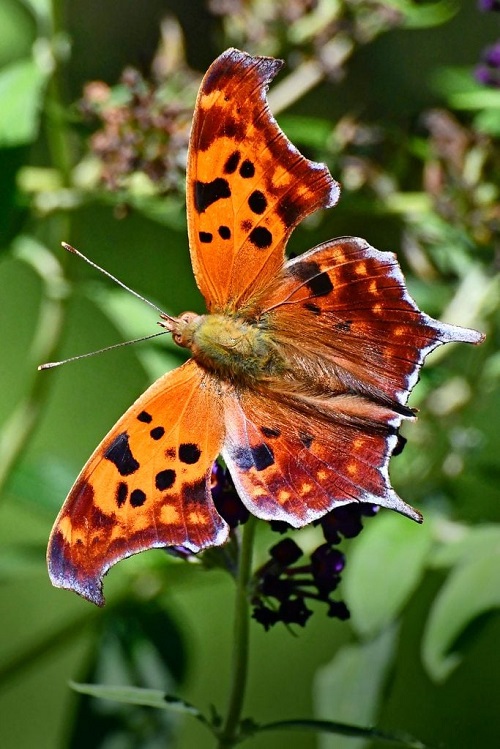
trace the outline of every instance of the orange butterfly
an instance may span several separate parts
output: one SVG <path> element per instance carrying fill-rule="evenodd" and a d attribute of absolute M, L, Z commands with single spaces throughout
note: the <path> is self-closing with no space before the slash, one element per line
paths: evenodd
<path fill-rule="evenodd" d="M 162 314 L 162 322 L 178 344 L 191 350 L 192 359 L 155 382 L 119 420 L 85 465 L 55 522 L 47 555 L 52 584 L 72 590 L 102 606 L 102 576 L 119 560 L 151 547 L 182 546 L 194 552 L 226 541 L 229 528 L 214 507 L 210 492 L 212 464 L 222 453 L 243 503 L 258 518 L 285 521 L 298 528 L 347 502 L 370 502 L 396 510 L 420 522 L 422 516 L 397 496 L 388 482 L 388 461 L 398 442 L 398 428 L 403 418 L 413 418 L 413 411 L 405 405 L 426 354 L 439 345 L 453 340 L 478 344 L 484 337 L 478 332 L 441 323 L 420 312 L 408 294 L 395 255 L 374 249 L 364 240 L 350 237 L 331 240 L 288 262 L 284 262 L 285 245 L 295 225 L 315 210 L 335 205 L 340 191 L 325 165 L 306 160 L 282 133 L 266 105 L 266 89 L 283 62 L 228 49 L 212 64 L 201 85 L 194 114 L 187 169 L 187 210 L 191 257 L 196 281 L 206 301 L 208 314 L 185 313 L 176 319 Z"/>

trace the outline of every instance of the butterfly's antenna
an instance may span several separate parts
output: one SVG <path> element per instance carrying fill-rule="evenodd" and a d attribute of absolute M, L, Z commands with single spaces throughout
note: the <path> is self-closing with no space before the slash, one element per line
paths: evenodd
<path fill-rule="evenodd" d="M 124 346 L 148 340 L 168 333 L 168 330 L 162 330 L 162 331 L 132 340 L 126 341 L 111 345 L 95 351 L 73 356 L 61 361 L 44 363 L 44 364 L 38 366 L 38 370 L 44 370 L 57 367 L 57 366 L 99 354 Z"/>
<path fill-rule="evenodd" d="M 69 252 L 78 256 L 94 268 L 102 273 L 124 289 L 150 306 L 160 313 L 163 319 L 171 320 L 175 319 L 162 311 L 159 307 L 149 300 L 141 295 L 114 276 L 109 272 L 98 265 L 72 246 L 62 241 L 62 246 Z"/>

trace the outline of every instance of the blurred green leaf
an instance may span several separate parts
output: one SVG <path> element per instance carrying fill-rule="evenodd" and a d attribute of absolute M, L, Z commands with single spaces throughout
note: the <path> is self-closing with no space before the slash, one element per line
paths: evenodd
<path fill-rule="evenodd" d="M 72 730 L 71 749 L 83 749 L 91 743 L 93 747 L 104 747 L 121 737 L 123 749 L 154 749 L 165 744 L 166 737 L 172 736 L 177 724 L 171 712 L 186 712 L 181 701 L 167 696 L 166 692 L 174 689 L 185 673 L 186 653 L 181 632 L 167 610 L 154 596 L 157 592 L 157 587 L 152 577 L 149 582 L 149 598 L 144 598 L 148 587 L 147 577 L 143 576 L 140 586 L 141 597 L 131 594 L 107 608 L 101 621 L 102 628 L 99 642 L 85 675 L 88 684 L 75 686 L 77 690 L 96 697 L 112 700 L 115 704 L 80 700 Z M 161 713 L 145 711 L 144 706 L 161 708 Z M 134 705 L 126 708 L 123 704 Z M 110 688 L 106 684 L 117 685 Z"/>
<path fill-rule="evenodd" d="M 47 80 L 47 74 L 41 70 L 33 59 L 24 59 L 7 66 L 0 70 L 0 100 L 2 104 L 0 111 L 0 147 L 11 147 L 31 142 L 37 137 L 43 93 Z"/>
<path fill-rule="evenodd" d="M 314 687 L 316 712 L 323 718 L 342 721 L 359 725 L 374 725 L 388 672 L 392 665 L 397 636 L 397 630 L 393 627 L 383 631 L 378 637 L 363 644 L 346 645 L 337 652 L 332 661 L 317 672 Z M 319 749 L 361 749 L 366 746 L 366 739 L 357 740 L 324 737 L 319 740 Z"/>
<path fill-rule="evenodd" d="M 315 117 L 284 115 L 279 118 L 279 124 L 292 142 L 301 144 L 307 147 L 323 150 L 332 131 L 333 122 Z"/>
<path fill-rule="evenodd" d="M 22 545 L 18 543 L 7 546 L 3 546 L 0 550 L 0 583 L 19 579 L 25 577 L 30 577 L 41 573 L 46 574 L 45 563 L 41 564 L 41 560 L 45 561 L 45 545 L 30 544 Z"/>
<path fill-rule="evenodd" d="M 493 556 L 500 548 L 500 524 L 485 524 L 474 527 L 438 520 L 435 525 L 441 542 L 437 549 L 433 552 L 430 558 L 430 566 L 435 567 L 450 567 L 468 562 L 483 556 Z"/>
<path fill-rule="evenodd" d="M 457 0 L 439 0 L 435 2 L 425 3 L 421 4 L 413 2 L 413 0 L 385 0 L 386 5 L 394 8 L 403 14 L 406 28 L 427 28 L 444 23 L 452 18 L 458 11 L 460 6 Z"/>
<path fill-rule="evenodd" d="M 204 717 L 199 710 L 189 703 L 179 698 L 155 689 L 147 689 L 129 686 L 98 685 L 92 684 L 82 684 L 71 681 L 70 686 L 77 692 L 101 699 L 105 699 L 128 704 L 152 707 L 163 710 L 171 710 L 191 715 L 199 719 L 204 721 Z"/>
<path fill-rule="evenodd" d="M 425 523 L 421 526 L 393 513 L 385 513 L 368 525 L 352 547 L 344 575 L 343 591 L 351 614 L 351 620 L 355 630 L 363 636 L 373 636 L 395 618 L 420 582 L 430 550 L 431 540 L 431 532 L 430 523 Z"/>
<path fill-rule="evenodd" d="M 493 554 L 487 553 L 456 567 L 441 589 L 432 606 L 424 634 L 422 649 L 422 658 L 429 675 L 436 681 L 444 681 L 461 661 L 461 653 L 452 650 L 457 640 L 467 627 L 479 616 L 500 607 L 500 543 L 498 543 Z"/>

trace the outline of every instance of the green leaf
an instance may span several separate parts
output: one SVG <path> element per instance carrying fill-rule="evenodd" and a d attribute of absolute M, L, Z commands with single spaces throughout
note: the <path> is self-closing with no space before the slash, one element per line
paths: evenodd
<path fill-rule="evenodd" d="M 444 681 L 462 660 L 459 652 L 451 652 L 458 638 L 477 617 L 500 606 L 500 543 L 493 554 L 485 554 L 457 567 L 449 577 L 435 600 L 429 616 L 423 638 L 422 657 L 426 668 L 431 677 L 437 681 Z"/>
<path fill-rule="evenodd" d="M 350 551 L 349 564 L 345 567 L 343 591 L 351 614 L 351 621 L 357 632 L 364 636 L 373 636 L 382 629 L 397 616 L 419 583 L 429 554 L 431 539 L 431 527 L 429 521 L 421 526 L 393 513 L 382 514 L 378 519 L 367 526 Z"/>
<path fill-rule="evenodd" d="M 487 524 L 471 527 L 457 523 L 448 522 L 440 519 L 436 524 L 436 529 L 441 542 L 439 546 L 433 553 L 430 560 L 430 566 L 439 568 L 452 567 L 460 563 L 470 562 L 482 556 L 493 556 L 500 547 L 500 524 Z"/>
<path fill-rule="evenodd" d="M 128 704 L 146 706 L 164 710 L 170 710 L 190 715 L 205 723 L 207 721 L 197 708 L 182 699 L 167 694 L 160 690 L 154 689 L 147 689 L 130 686 L 86 684 L 69 681 L 70 686 L 77 692 L 101 699 L 105 699 Z"/>
<path fill-rule="evenodd" d="M 420 4 L 414 3 L 413 0 L 385 0 L 385 4 L 394 8 L 403 14 L 405 20 L 404 25 L 407 28 L 426 28 L 442 24 L 448 21 L 456 14 L 459 9 L 459 5 L 457 0 L 438 0 L 437 2 Z"/>
<path fill-rule="evenodd" d="M 32 142 L 38 135 L 40 109 L 47 76 L 32 59 L 23 59 L 3 68 L 0 72 L 0 100 L 2 104 L 0 111 L 0 147 L 12 147 Z"/>
<path fill-rule="evenodd" d="M 326 120 L 315 117 L 311 117 L 294 115 L 285 115 L 279 118 L 280 125 L 290 139 L 294 143 L 298 143 L 311 148 L 320 149 L 324 148 L 326 143 L 332 132 L 332 125 L 331 121 Z"/>
<path fill-rule="evenodd" d="M 376 717 L 388 671 L 392 664 L 397 635 L 396 630 L 392 627 L 382 632 L 380 636 L 364 644 L 346 645 L 337 652 L 332 661 L 317 672 L 314 689 L 317 712 L 323 717 L 362 725 L 373 724 Z M 320 749 L 360 749 L 366 745 L 364 739 L 357 741 L 337 739 L 333 740 L 325 736 L 319 743 Z"/>

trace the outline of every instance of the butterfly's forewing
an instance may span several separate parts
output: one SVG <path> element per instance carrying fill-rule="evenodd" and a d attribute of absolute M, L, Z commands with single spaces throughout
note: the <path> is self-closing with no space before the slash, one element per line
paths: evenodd
<path fill-rule="evenodd" d="M 143 550 L 155 547 L 182 546 L 195 552 L 205 547 L 224 543 L 229 528 L 213 507 L 210 490 L 210 477 L 212 465 L 220 450 L 223 434 L 222 418 L 223 398 L 217 391 L 217 384 L 192 361 L 163 376 L 146 391 L 116 424 L 91 457 L 73 486 L 53 529 L 48 550 L 49 573 L 54 586 L 72 589 L 95 603 L 102 605 L 102 576 L 117 561 Z"/>
<path fill-rule="evenodd" d="M 317 373 L 317 379 L 331 385 L 333 390 L 342 388 L 370 396 L 373 400 L 391 405 L 406 404 L 410 392 L 417 380 L 419 371 L 426 355 L 440 344 L 451 342 L 480 343 L 485 336 L 475 330 L 449 325 L 436 320 L 421 312 L 407 291 L 401 270 L 394 253 L 377 251 L 363 239 L 346 237 L 330 241 L 287 263 L 274 283 L 267 290 L 261 306 L 268 311 L 274 337 L 284 348 L 297 367 Z M 300 340 L 299 355 L 295 355 Z"/>
<path fill-rule="evenodd" d="M 212 64 L 202 82 L 196 105 L 190 142 L 187 173 L 187 209 L 191 256 L 196 280 L 210 311 L 244 311 L 246 303 L 280 271 L 283 261 L 285 244 L 295 224 L 318 208 L 334 205 L 340 191 L 325 165 L 312 162 L 303 157 L 285 136 L 270 113 L 266 100 L 267 87 L 282 65 L 281 61 L 265 57 L 254 57 L 234 49 L 228 49 Z"/>

